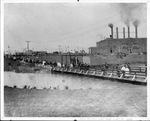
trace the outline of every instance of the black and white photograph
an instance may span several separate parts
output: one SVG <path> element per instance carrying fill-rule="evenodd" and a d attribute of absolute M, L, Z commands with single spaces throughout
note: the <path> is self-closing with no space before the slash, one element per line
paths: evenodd
<path fill-rule="evenodd" d="M 3 114 L 4 118 L 25 117 L 29 118 L 34 117 L 45 117 L 49 118 L 68 117 L 73 117 L 74 121 L 79 120 L 75 117 L 91 117 L 148 117 L 147 86 L 147 21 L 147 2 L 93 2 L 87 2 L 84 0 L 75 0 L 71 2 L 6 2 L 4 0 L 2 12 L 3 12 L 3 20 L 2 24 L 3 30 L 3 40 L 1 52 L 3 55 L 3 65 L 2 74 L 3 82 L 1 86 L 3 90 Z"/>

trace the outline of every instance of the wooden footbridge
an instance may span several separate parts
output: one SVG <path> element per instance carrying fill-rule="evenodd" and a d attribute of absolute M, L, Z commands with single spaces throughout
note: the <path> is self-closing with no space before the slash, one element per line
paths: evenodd
<path fill-rule="evenodd" d="M 125 73 L 125 75 L 122 73 L 120 71 L 118 75 L 118 72 L 115 70 L 110 70 L 104 71 L 92 69 L 92 68 L 88 70 L 84 70 L 67 68 L 62 68 L 54 67 L 56 68 L 52 68 L 52 72 L 55 73 L 57 72 L 58 73 L 68 74 L 84 76 L 98 78 L 108 80 L 117 81 L 125 83 L 129 83 L 139 85 L 147 85 L 147 68 L 145 67 L 131 67 L 131 71 L 126 75 Z"/>

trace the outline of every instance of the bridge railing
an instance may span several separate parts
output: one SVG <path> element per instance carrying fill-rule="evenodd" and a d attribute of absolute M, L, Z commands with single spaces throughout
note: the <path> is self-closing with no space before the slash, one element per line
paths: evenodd
<path fill-rule="evenodd" d="M 131 71 L 125 73 L 125 79 L 127 76 L 128 79 L 135 80 L 140 80 L 147 81 L 147 67 L 131 67 Z M 114 77 L 118 77 L 119 78 L 122 74 L 122 72 L 121 71 L 117 71 L 117 70 L 112 68 L 110 69 L 109 69 L 105 71 L 104 72 L 105 76 L 109 76 L 110 74 L 110 78 L 112 75 Z M 98 70 L 92 69 L 90 69 L 89 73 L 93 73 L 93 71 L 96 71 L 96 74 L 99 73 L 103 72 L 99 69 Z M 122 76 L 121 78 L 123 78 Z"/>
<path fill-rule="evenodd" d="M 105 71 L 100 70 L 102 69 L 97 69 L 97 70 L 93 68 L 92 68 L 88 70 L 84 70 L 69 68 L 63 68 L 59 69 L 61 68 L 56 68 L 56 70 L 58 69 L 60 72 L 60 70 L 66 72 L 64 71 L 69 72 L 71 72 L 80 74 L 89 75 L 98 76 L 102 76 L 116 78 L 126 78 L 130 80 L 144 81 L 145 83 L 147 80 L 147 74 L 146 67 L 142 68 L 144 67 L 131 67 L 131 71 L 127 72 L 126 71 L 124 75 L 121 71 L 118 71 L 114 69 L 109 69 Z"/>

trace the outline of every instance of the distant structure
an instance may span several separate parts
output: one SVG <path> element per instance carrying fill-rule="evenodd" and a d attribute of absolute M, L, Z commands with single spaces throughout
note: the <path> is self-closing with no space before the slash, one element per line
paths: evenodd
<path fill-rule="evenodd" d="M 32 42 L 30 41 L 26 41 L 27 43 L 27 50 L 29 54 L 29 42 Z"/>
<path fill-rule="evenodd" d="M 120 52 L 125 54 L 136 53 L 146 53 L 147 51 L 147 38 L 138 38 L 138 28 L 139 27 L 135 26 L 135 38 L 131 38 L 130 35 L 130 29 L 129 25 L 127 28 L 128 32 L 127 31 L 128 36 L 126 39 L 125 32 L 125 27 L 123 27 L 123 37 L 121 38 L 119 38 L 118 29 L 118 27 L 116 27 L 116 38 L 114 38 L 113 33 L 113 24 L 112 24 L 107 25 L 111 28 L 111 33 L 110 38 L 107 38 L 96 43 L 96 47 L 90 47 L 89 50 L 89 54 L 104 55 L 102 54 L 106 55 L 113 54 Z"/>

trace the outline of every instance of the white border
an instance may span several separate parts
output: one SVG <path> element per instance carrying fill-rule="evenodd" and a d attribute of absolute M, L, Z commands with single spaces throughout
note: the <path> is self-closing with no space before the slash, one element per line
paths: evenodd
<path fill-rule="evenodd" d="M 150 0 L 79 0 L 79 2 L 76 1 L 78 0 L 2 0 L 3 3 L 69 3 L 67 2 L 72 3 L 136 3 L 134 2 L 139 3 L 145 3 L 149 1 Z"/>
<path fill-rule="evenodd" d="M 4 85 L 3 87 L 4 83 L 3 85 L 4 81 L 3 78 L 4 80 L 4 69 L 3 71 L 4 67 L 4 57 L 3 59 L 4 55 L 3 56 L 4 52 L 3 49 L 4 51 L 4 45 L 3 47 L 4 43 L 4 23 L 3 25 L 4 21 L 4 7 L 2 2 L 1 4 L 1 70 L 0 68 L 1 72 L 1 117 L 4 117 L 3 113 L 4 111 L 4 104 L 3 106 L 4 102 Z"/>
<path fill-rule="evenodd" d="M 148 112 L 147 115 L 150 121 L 150 83 L 149 81 L 150 77 L 149 73 L 150 71 L 150 64 L 149 59 L 150 61 L 150 55 L 149 57 L 150 53 L 150 47 L 149 49 L 150 44 L 150 40 L 149 42 L 150 38 L 150 0 L 149 0 L 147 4 L 147 55 L 148 53 L 147 58 L 147 80 L 148 78 L 147 82 L 148 80 L 147 87 L 147 112 Z"/>
<path fill-rule="evenodd" d="M 3 88 L 4 82 L 4 58 L 3 60 L 4 54 L 4 18 L 4 3 L 59 3 L 75 3 L 78 1 L 76 0 L 2 0 L 1 3 L 1 39 L 1 108 L 1 119 L 4 120 L 75 120 L 73 119 L 80 120 L 147 120 L 149 119 L 150 121 L 150 86 L 149 81 L 148 79 L 147 89 L 147 117 L 29 117 L 4 117 L 4 86 Z M 108 0 L 80 0 L 79 2 L 85 3 L 83 2 L 94 3 L 130 3 L 147 3 L 147 51 L 148 55 L 147 56 L 147 60 L 149 60 L 150 47 L 149 49 L 148 46 L 150 43 L 149 41 L 150 37 L 150 23 L 149 25 L 150 17 L 150 0 L 121 0 L 123 1 L 117 0 L 112 0 L 114 1 Z M 149 69 L 150 69 L 149 65 L 149 61 L 147 61 L 147 67 L 148 65 L 147 73 L 149 73 Z M 149 78 L 150 75 L 147 74 L 149 80 L 150 76 Z"/>

